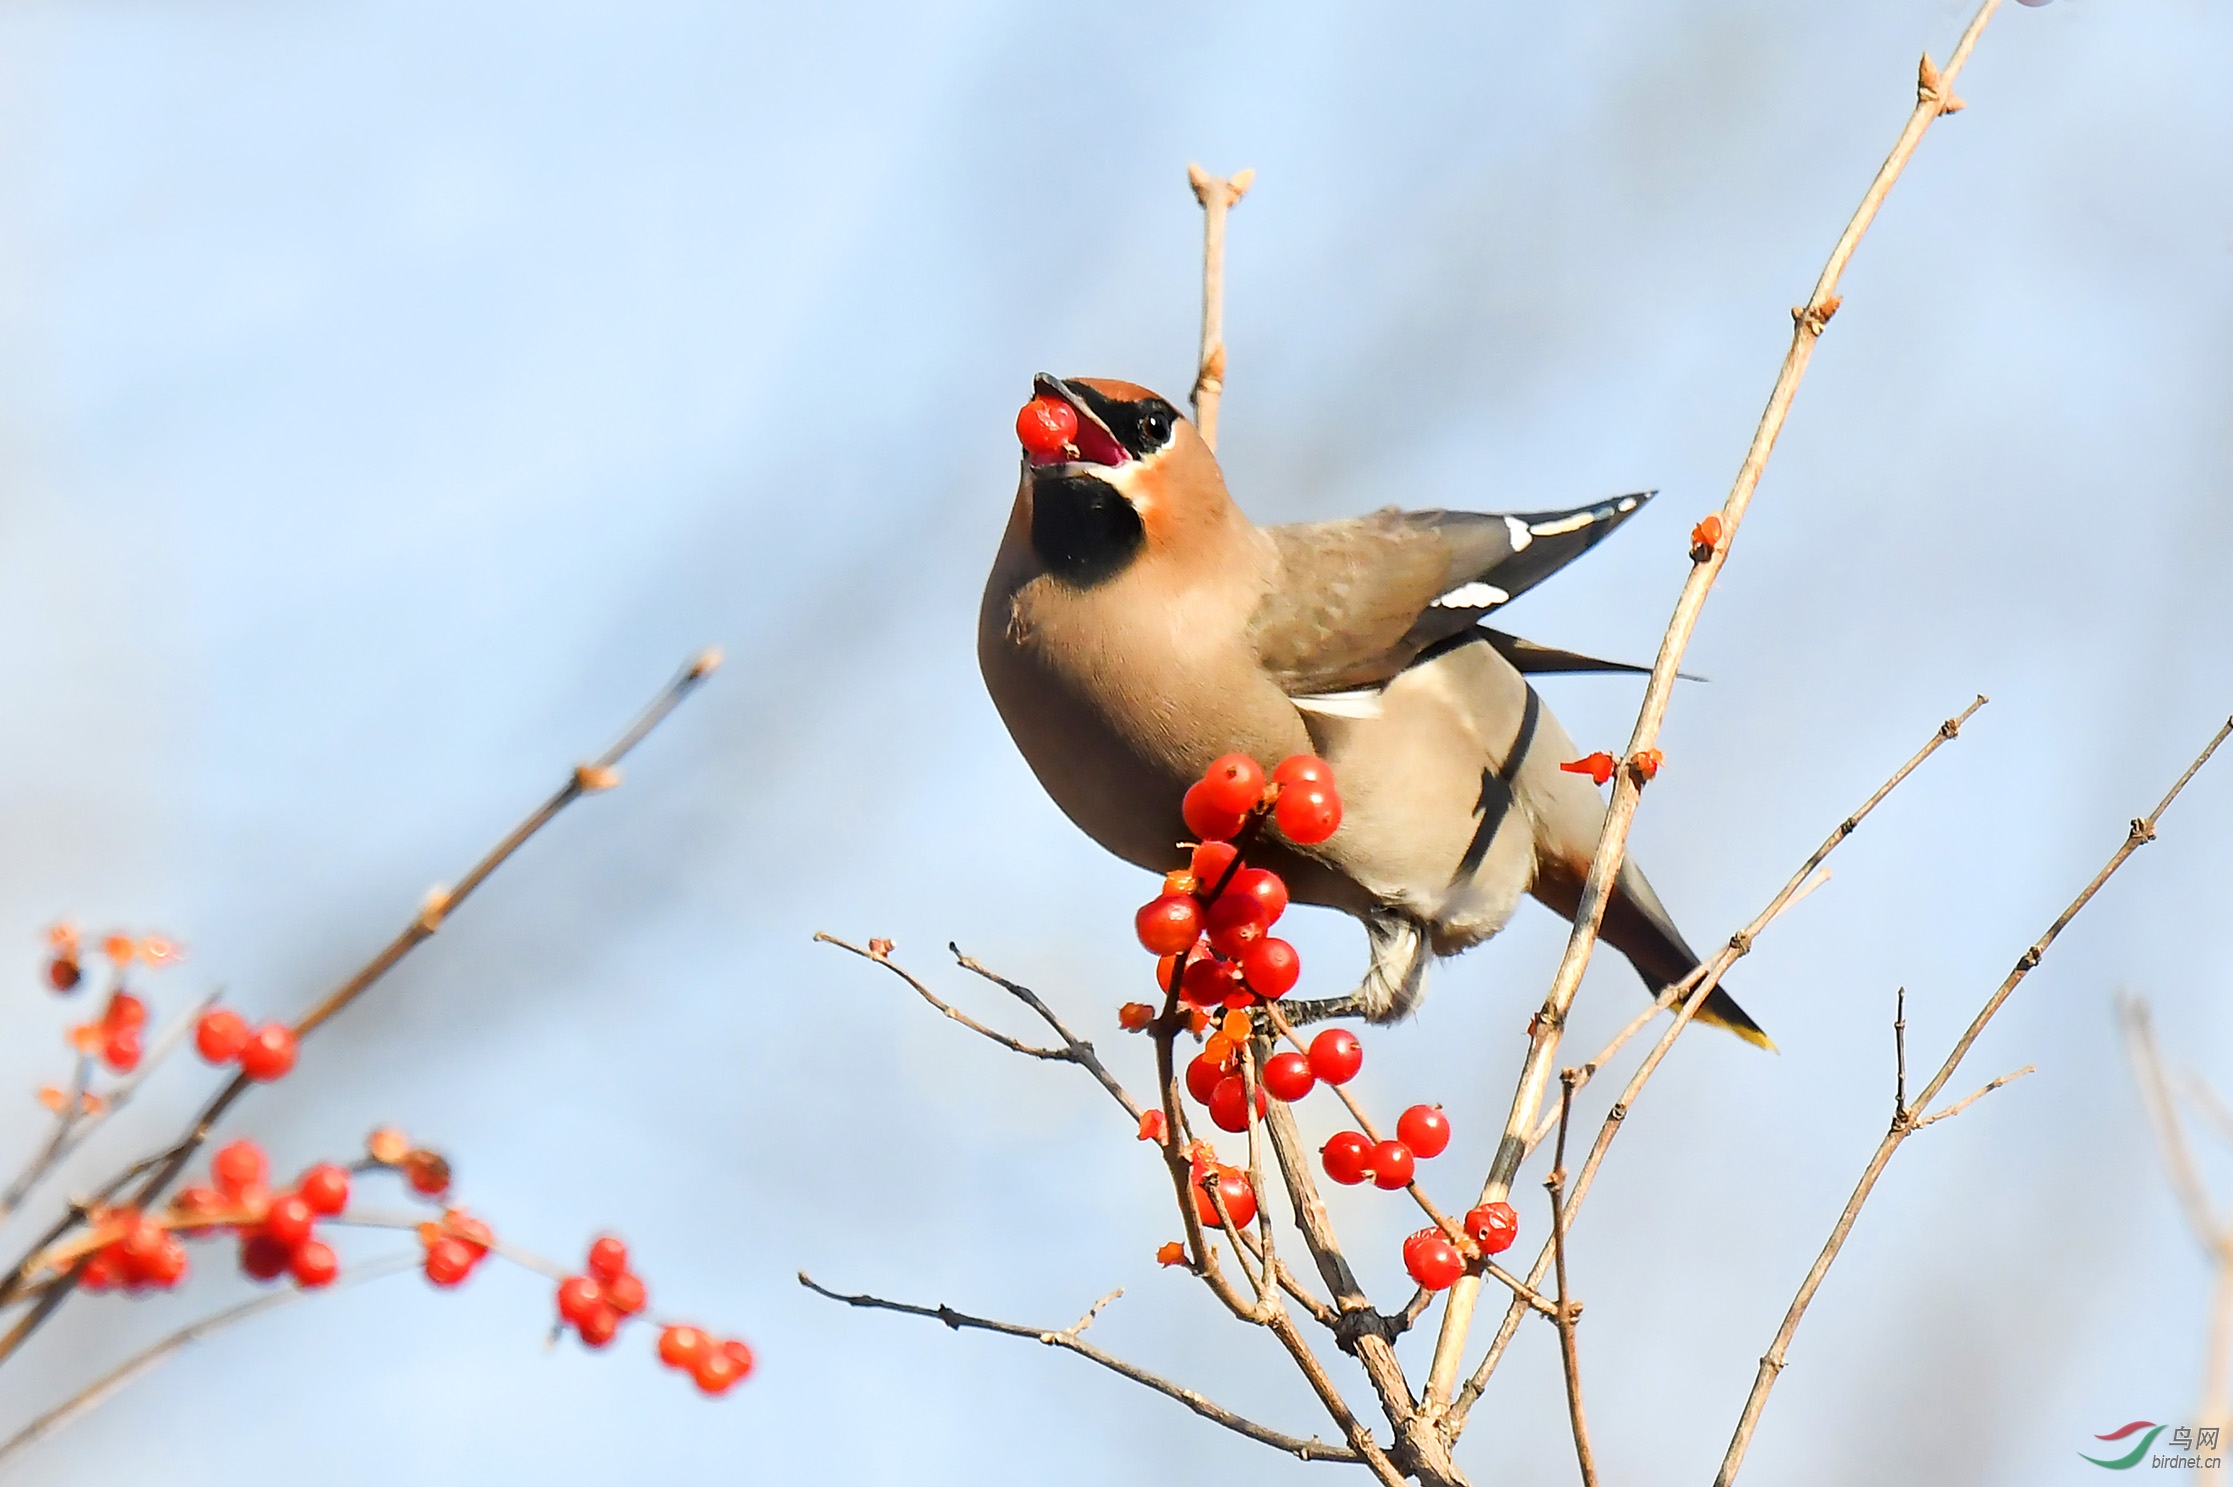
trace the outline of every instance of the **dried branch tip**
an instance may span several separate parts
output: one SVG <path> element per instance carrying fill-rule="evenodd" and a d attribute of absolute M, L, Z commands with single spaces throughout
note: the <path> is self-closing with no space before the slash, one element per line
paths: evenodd
<path fill-rule="evenodd" d="M 1199 164 L 1190 163 L 1188 170 L 1189 183 L 1199 202 L 1207 208 L 1213 195 L 1222 192 L 1227 206 L 1237 203 L 1246 193 L 1253 181 L 1255 172 L 1252 168 L 1243 169 L 1230 177 L 1222 179 L 1209 175 Z"/>
<path fill-rule="evenodd" d="M 697 680 L 709 675 L 721 665 L 724 658 L 723 651 L 718 647 L 709 647 L 696 658 L 686 673 L 688 679 Z"/>

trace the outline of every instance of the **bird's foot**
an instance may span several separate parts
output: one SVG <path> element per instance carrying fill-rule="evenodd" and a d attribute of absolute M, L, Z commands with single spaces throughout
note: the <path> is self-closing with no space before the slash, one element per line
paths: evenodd
<path fill-rule="evenodd" d="M 1352 995 L 1333 998 L 1282 1001 L 1277 1004 L 1281 1014 L 1291 1026 L 1299 1027 L 1312 1023 L 1341 1018 L 1362 1018 L 1368 1016 L 1368 1009 L 1360 997 Z"/>

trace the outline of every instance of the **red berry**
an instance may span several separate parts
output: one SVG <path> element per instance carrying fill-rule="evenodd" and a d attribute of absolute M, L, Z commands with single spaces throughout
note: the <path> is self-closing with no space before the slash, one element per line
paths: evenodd
<path fill-rule="evenodd" d="M 1309 1060 L 1312 1071 L 1319 1080 L 1337 1086 L 1345 1083 L 1360 1070 L 1363 1054 L 1361 1045 L 1354 1035 L 1345 1029 L 1334 1028 L 1325 1030 L 1315 1037 L 1310 1046 Z"/>
<path fill-rule="evenodd" d="M 1290 943 L 1277 937 L 1267 937 L 1248 946 L 1241 955 L 1240 964 L 1245 980 L 1250 988 L 1268 1000 L 1276 1000 L 1292 989 L 1299 979 L 1300 969 L 1299 956 Z"/>
<path fill-rule="evenodd" d="M 294 1249 L 290 1261 L 290 1269 L 298 1285 L 306 1289 L 316 1289 L 328 1285 L 337 1277 L 339 1269 L 338 1257 L 330 1245 L 316 1239 L 308 1239 Z"/>
<path fill-rule="evenodd" d="M 1228 959 L 1237 959 L 1250 946 L 1262 940 L 1268 931 L 1268 922 L 1264 917 L 1263 905 L 1254 899 L 1226 893 L 1210 906 L 1206 916 L 1206 927 L 1212 949 Z"/>
<path fill-rule="evenodd" d="M 1386 1140 L 1373 1147 L 1370 1156 L 1375 1184 L 1382 1189 L 1393 1190 L 1408 1186 L 1414 1174 L 1414 1152 L 1401 1140 Z"/>
<path fill-rule="evenodd" d="M 282 1243 L 267 1234 L 258 1232 L 248 1234 L 242 1239 L 239 1255 L 242 1270 L 257 1281 L 273 1281 L 288 1270 L 292 1257 L 292 1247 Z"/>
<path fill-rule="evenodd" d="M 1066 402 L 1046 396 L 1036 396 L 1020 408 L 1016 421 L 1016 431 L 1020 442 L 1034 464 L 1055 463 L 1060 461 L 1077 434 L 1078 422 L 1075 410 Z"/>
<path fill-rule="evenodd" d="M 1322 1164 L 1328 1176 L 1338 1184 L 1355 1186 L 1371 1176 L 1372 1143 L 1359 1131 L 1341 1131 L 1330 1139 L 1321 1150 Z"/>
<path fill-rule="evenodd" d="M 1261 1085 L 1274 1097 L 1290 1103 L 1303 1098 L 1312 1090 L 1316 1081 L 1305 1055 L 1291 1051 L 1275 1054 L 1267 1060 L 1261 1075 Z"/>
<path fill-rule="evenodd" d="M 128 1026 L 114 1026 L 103 1029 L 102 1058 L 111 1069 L 121 1073 L 127 1073 L 136 1068 L 142 1055 L 142 1040 L 139 1028 Z"/>
<path fill-rule="evenodd" d="M 447 1191 L 453 1178 L 449 1162 L 440 1153 L 428 1150 L 416 1149 L 407 1153 L 401 1162 L 406 1181 L 413 1191 L 430 1197 L 439 1196 Z"/>
<path fill-rule="evenodd" d="M 268 1181 L 268 1163 L 262 1150 L 252 1141 L 241 1139 L 230 1143 L 215 1153 L 211 1163 L 212 1176 L 218 1189 L 229 1197 L 237 1197 L 245 1188 Z"/>
<path fill-rule="evenodd" d="M 593 1348 L 601 1348 L 609 1344 L 617 1332 L 620 1321 L 620 1314 L 608 1304 L 600 1302 L 594 1310 L 576 1323 L 577 1333 L 586 1345 Z"/>
<path fill-rule="evenodd" d="M 628 1252 L 625 1244 L 615 1236 L 605 1235 L 596 1239 L 589 1248 L 587 1260 L 589 1272 L 600 1280 L 611 1281 L 627 1272 Z"/>
<path fill-rule="evenodd" d="M 188 1267 L 188 1256 L 184 1246 L 174 1235 L 165 1234 L 159 1247 L 145 1260 L 138 1264 L 136 1274 L 149 1285 L 166 1288 L 176 1284 L 185 1274 Z"/>
<path fill-rule="evenodd" d="M 236 1192 L 228 1195 L 232 1204 L 244 1214 L 249 1223 L 260 1223 L 269 1208 L 273 1195 L 265 1183 L 258 1181 L 243 1186 Z"/>
<path fill-rule="evenodd" d="M 1190 962 L 1181 975 L 1181 998 L 1190 1005 L 1206 1009 L 1215 1009 L 1224 1006 L 1227 998 L 1241 988 L 1239 967 L 1211 955 L 1204 955 L 1201 959 Z"/>
<path fill-rule="evenodd" d="M 720 1347 L 709 1347 L 700 1354 L 690 1366 L 693 1377 L 700 1390 L 709 1395 L 720 1395 L 736 1384 L 743 1376 L 743 1371 L 737 1360 Z"/>
<path fill-rule="evenodd" d="M 1238 1074 L 1224 1077 L 1213 1089 L 1206 1103 L 1213 1122 L 1223 1131 L 1238 1133 L 1247 1130 L 1247 1091 L 1244 1079 Z M 1266 1111 L 1267 1103 L 1264 1091 L 1259 1087 L 1256 1092 L 1257 1113 L 1260 1119 Z"/>
<path fill-rule="evenodd" d="M 606 1300 L 623 1316 L 634 1315 L 644 1310 L 648 1300 L 645 1286 L 639 1277 L 631 1273 L 624 1273 L 613 1278 L 605 1287 Z"/>
<path fill-rule="evenodd" d="M 752 1350 L 740 1339 L 728 1339 L 721 1342 L 718 1350 L 727 1356 L 737 1367 L 739 1380 L 749 1376 L 753 1369 L 755 1360 Z"/>
<path fill-rule="evenodd" d="M 1180 954 L 1193 946 L 1201 931 L 1202 917 L 1200 904 L 1190 895 L 1166 894 L 1143 906 L 1136 914 L 1135 925 L 1137 935 L 1143 947 L 1158 955 Z"/>
<path fill-rule="evenodd" d="M 59 955 L 48 963 L 47 974 L 50 985 L 57 993 L 65 993 L 75 989 L 82 979 L 82 969 L 77 959 Z"/>
<path fill-rule="evenodd" d="M 263 1223 L 263 1232 L 276 1242 L 291 1250 L 310 1236 L 316 1215 L 306 1200 L 299 1193 L 284 1193 L 273 1198 Z"/>
<path fill-rule="evenodd" d="M 1211 808 L 1235 814 L 1245 814 L 1257 805 L 1264 791 L 1266 781 L 1263 769 L 1254 759 L 1244 754 L 1235 753 L 1223 756 L 1212 763 L 1202 776 L 1203 802 Z"/>
<path fill-rule="evenodd" d="M 1464 1261 L 1456 1249 L 1438 1229 L 1426 1229 L 1413 1235 L 1403 1244 L 1403 1257 L 1406 1269 L 1421 1286 L 1430 1291 L 1440 1291 L 1451 1285 L 1464 1271 Z"/>
<path fill-rule="evenodd" d="M 1185 1086 L 1190 1096 L 1199 1104 L 1207 1104 L 1217 1086 L 1227 1076 L 1222 1062 L 1203 1054 L 1190 1061 L 1185 1071 Z"/>
<path fill-rule="evenodd" d="M 112 996 L 103 1016 L 104 1028 L 122 1028 L 143 1029 L 148 1015 L 144 1001 L 132 993 L 119 990 Z"/>
<path fill-rule="evenodd" d="M 1238 855 L 1237 849 L 1225 841 L 1203 841 L 1193 848 L 1189 868 L 1199 883 L 1201 892 L 1206 895 L 1219 887 Z"/>
<path fill-rule="evenodd" d="M 1257 1203 L 1244 1173 L 1230 1166 L 1218 1166 L 1213 1171 L 1197 1167 L 1193 1181 L 1197 1217 L 1204 1226 L 1215 1228 L 1220 1224 L 1215 1205 L 1207 1190 L 1213 1181 L 1235 1228 L 1245 1228 L 1256 1217 Z"/>
<path fill-rule="evenodd" d="M 190 1185 L 177 1192 L 172 1201 L 173 1210 L 180 1215 L 202 1215 L 230 1206 L 227 1199 L 213 1188 L 201 1185 Z M 198 1236 L 212 1232 L 216 1226 L 207 1224 L 179 1225 L 173 1232 Z"/>
<path fill-rule="evenodd" d="M 1448 1146 L 1451 1136 L 1450 1124 L 1441 1107 L 1422 1104 L 1407 1108 L 1398 1119 L 1397 1136 L 1419 1159 L 1431 1159 L 1442 1153 Z"/>
<path fill-rule="evenodd" d="M 1488 1254 L 1500 1253 L 1512 1245 L 1518 1233 L 1518 1215 L 1509 1202 L 1497 1201 L 1474 1208 L 1465 1215 L 1463 1225 L 1468 1235 Z"/>
<path fill-rule="evenodd" d="M 1293 785 L 1316 785 L 1333 786 L 1334 778 L 1332 767 L 1322 758 L 1308 754 L 1291 756 L 1280 763 L 1273 772 L 1272 779 L 1283 787 Z"/>
<path fill-rule="evenodd" d="M 453 1210 L 444 1216 L 452 1236 L 465 1245 L 476 1262 L 487 1253 L 494 1241 L 493 1233 L 486 1223 L 460 1211 Z"/>
<path fill-rule="evenodd" d="M 169 1236 L 167 1231 L 151 1217 L 143 1213 L 133 1213 L 128 1217 L 123 1233 L 112 1244 L 128 1269 L 139 1270 L 163 1247 Z"/>
<path fill-rule="evenodd" d="M 566 1322 L 577 1326 L 606 1304 L 603 1291 L 597 1280 L 585 1275 L 575 1275 L 559 1283 L 556 1294 L 556 1302 L 559 1315 Z"/>
<path fill-rule="evenodd" d="M 319 1163 L 306 1170 L 298 1180 L 297 1189 L 314 1214 L 325 1216 L 338 1214 L 346 1207 L 350 1183 L 348 1171 L 334 1163 Z"/>
<path fill-rule="evenodd" d="M 1227 841 L 1238 833 L 1245 820 L 1245 813 L 1222 809 L 1214 805 L 1205 793 L 1208 788 L 1207 782 L 1198 782 L 1188 789 L 1182 801 L 1182 815 L 1187 829 L 1202 841 Z"/>
<path fill-rule="evenodd" d="M 249 1079 L 259 1082 L 275 1081 L 290 1072 L 296 1061 L 297 1041 L 293 1030 L 281 1023 L 268 1023 L 255 1030 L 239 1054 L 240 1069 Z"/>
<path fill-rule="evenodd" d="M 1340 827 L 1342 808 L 1339 796 L 1329 786 L 1313 785 L 1285 786 L 1274 810 L 1274 818 L 1282 833 L 1291 841 L 1299 845 L 1311 845 L 1325 841 Z"/>
<path fill-rule="evenodd" d="M 424 1262 L 424 1271 L 429 1281 L 439 1287 L 455 1287 L 467 1277 L 479 1257 L 472 1247 L 453 1237 L 445 1236 L 428 1247 Z"/>
<path fill-rule="evenodd" d="M 249 1039 L 251 1029 L 238 1013 L 226 1008 L 215 1008 L 203 1014 L 196 1026 L 196 1046 L 202 1057 L 213 1064 L 228 1064 L 237 1058 Z"/>
<path fill-rule="evenodd" d="M 698 1327 L 687 1325 L 669 1325 L 662 1330 L 658 1343 L 658 1353 L 662 1363 L 675 1368 L 691 1368 L 706 1351 L 714 1348 L 713 1340 Z"/>
<path fill-rule="evenodd" d="M 79 1283 L 82 1289 L 93 1292 L 107 1291 L 121 1282 L 123 1266 L 120 1258 L 112 1256 L 107 1248 L 94 1253 L 79 1273 Z"/>
<path fill-rule="evenodd" d="M 1244 868 L 1235 874 L 1227 890 L 1229 894 L 1252 898 L 1262 905 L 1264 921 L 1267 926 L 1277 922 L 1290 902 L 1289 894 L 1283 879 L 1268 869 Z"/>

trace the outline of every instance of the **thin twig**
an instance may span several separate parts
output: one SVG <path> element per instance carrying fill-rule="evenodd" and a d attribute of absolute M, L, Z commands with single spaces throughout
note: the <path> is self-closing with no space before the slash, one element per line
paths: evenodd
<path fill-rule="evenodd" d="M 922 999 L 943 1015 L 1003 1047 L 1028 1057 L 1043 1060 L 1077 1062 L 1075 1055 L 1069 1048 L 1044 1048 L 1031 1045 L 984 1025 L 935 995 L 920 979 L 893 960 L 886 951 L 858 946 L 826 932 L 817 931 L 812 938 L 815 942 L 829 944 L 884 967 L 914 989 Z"/>
<path fill-rule="evenodd" d="M 1962 727 L 1988 700 L 1980 694 L 1965 709 L 1941 723 L 1928 740 L 1857 808 L 1839 823 L 1759 913 L 1677 988 L 1683 998 L 1675 1016 L 1608 1111 L 1567 1200 L 1567 1219 L 1571 1224 L 1625 1116 L 1678 1037 L 1728 969 L 1751 948 L 1760 933 L 1798 898 L 1821 865 L 1900 784 L 1945 744 L 1959 737 Z M 1449 1399 L 1444 1429 L 1454 1440 L 1514 1335 L 1523 1314 L 1520 1305 L 1511 1303 L 1483 1360 L 1454 1398 L 1450 1395 L 1479 1284 L 1463 1276 L 1452 1288 L 1428 1386 L 1429 1403 Z M 1540 1249 L 1524 1284 L 1539 1289 L 1553 1260 L 1548 1242 Z M 1454 1335 L 1456 1342 L 1446 1353 L 1444 1346 Z"/>
<path fill-rule="evenodd" d="M 1242 1417 L 1194 1390 L 1181 1386 L 1093 1346 L 1079 1335 L 1093 1311 L 1069 1330 L 1047 1330 L 964 1314 L 946 1306 L 924 1307 L 871 1296 L 839 1293 L 822 1286 L 803 1271 L 797 1276 L 801 1285 L 821 1296 L 857 1308 L 878 1309 L 937 1320 L 953 1330 L 973 1329 L 1035 1340 L 1045 1345 L 1070 1351 L 1141 1385 L 1181 1403 L 1201 1417 L 1305 1461 L 1360 1462 L 1363 1458 L 1355 1451 L 1339 1444 L 1288 1435 Z"/>
<path fill-rule="evenodd" d="M 1202 329 L 1197 378 L 1191 393 L 1197 431 L 1213 452 L 1216 444 L 1219 407 L 1226 366 L 1222 329 L 1225 228 L 1230 208 L 1239 202 L 1252 182 L 1254 170 L 1244 170 L 1227 179 L 1211 177 L 1197 165 L 1189 165 L 1189 182 L 1204 211 L 1204 256 Z"/>
<path fill-rule="evenodd" d="M 1092 1043 L 1076 1037 L 1050 1006 L 1031 989 L 989 969 L 974 958 L 959 951 L 958 946 L 950 942 L 948 948 L 960 967 L 1002 988 L 1037 1014 L 1064 1043 L 1063 1056 L 1088 1071 L 1126 1111 L 1136 1124 L 1144 1109 L 1129 1094 L 1099 1059 Z"/>
<path fill-rule="evenodd" d="M 1827 1242 L 1800 1287 L 1760 1365 L 1715 1483 L 1717 1487 L 1729 1487 L 1738 1473 L 1768 1397 L 1785 1363 L 1790 1341 L 1884 1168 L 1898 1148 L 1920 1125 L 1909 1118 L 1894 1119 L 1838 1219 Z M 1983 1030 L 2062 932 L 2115 872 L 2142 845 L 2154 839 L 2159 818 L 2233 730 L 2233 719 L 2228 719 L 2148 816 L 2132 820 L 2125 839 L 2097 874 L 2029 948 L 1969 1024 L 1933 1077 L 1908 1110 L 1926 1110 L 1944 1089 Z M 1989 0 L 1972 31 L 1993 6 Z"/>
<path fill-rule="evenodd" d="M 189 1345 L 223 1329 L 282 1307 L 417 1266 L 418 1256 L 405 1253 L 351 1266 L 330 1284 L 316 1291 L 291 1287 L 261 1295 L 179 1329 L 130 1358 L 59 1405 L 43 1413 L 0 1444 L 0 1463 L 89 1413 Z"/>
<path fill-rule="evenodd" d="M 0 1199 L 0 1222 L 5 1222 L 40 1181 L 63 1164 L 107 1121 L 128 1105 L 149 1076 L 184 1042 L 204 1013 L 218 1001 L 222 992 L 211 992 L 187 1012 L 171 1021 L 146 1049 L 136 1070 L 101 1096 L 101 1107 L 61 1121 L 50 1143 Z M 83 1105 L 91 1059 L 81 1059 L 70 1109 L 77 1109 Z"/>
<path fill-rule="evenodd" d="M 2195 1239 L 2214 1258 L 2228 1243 L 2228 1228 L 2217 1216 L 2189 1147 L 2156 1043 L 2148 1003 L 2137 996 L 2119 997 L 2117 1007 L 2134 1076 L 2167 1176 Z"/>
<path fill-rule="evenodd" d="M 1906 1095 L 1907 1075 L 1905 1032 L 1906 1024 L 1904 1015 L 1905 989 L 1903 984 L 1897 990 L 1894 1029 L 1896 1073 L 1895 1104 L 1894 1118 L 1902 1119 L 1909 1108 Z"/>
<path fill-rule="evenodd" d="M 2034 1072 L 2036 1065 L 2026 1065 L 2020 1069 L 1998 1077 L 1959 1101 L 1932 1114 L 1915 1119 L 1913 1123 L 1916 1130 L 1957 1115 L 1987 1095 L 2013 1081 Z"/>
<path fill-rule="evenodd" d="M 1572 1434 L 1584 1487 L 1596 1487 L 1597 1477 L 1583 1406 L 1575 1326 L 1582 1307 L 1571 1300 L 1567 1272 L 1565 1195 L 1565 1149 L 1575 1084 L 1572 1070 L 1562 1074 L 1560 1108 L 1553 1168 L 1545 1183 L 1551 1197 L 1551 1221 L 1557 1291 L 1555 1318 L 1560 1337 L 1561 1355 Z"/>
<path fill-rule="evenodd" d="M 484 855 L 452 888 L 431 894 L 408 926 L 360 970 L 319 1001 L 293 1025 L 298 1039 L 308 1036 L 379 981 L 416 946 L 435 934 L 448 915 L 539 831 L 578 798 L 616 786 L 620 761 L 719 665 L 719 651 L 708 650 L 682 669 L 611 747 L 593 761 L 576 767 L 563 786 Z M 129 1202 L 146 1210 L 179 1175 L 226 1112 L 252 1085 L 245 1075 L 236 1075 L 205 1105 L 180 1139 L 165 1149 Z M 0 1340 L 0 1363 L 11 1357 L 71 1293 L 83 1268 L 82 1262 L 44 1295 Z M 0 1278 L 0 1304 L 5 1304 L 25 1281 L 21 1262 Z"/>

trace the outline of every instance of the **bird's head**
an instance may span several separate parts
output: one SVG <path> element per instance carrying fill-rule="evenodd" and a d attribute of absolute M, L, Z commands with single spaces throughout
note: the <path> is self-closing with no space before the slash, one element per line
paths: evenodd
<path fill-rule="evenodd" d="M 1234 514 L 1216 460 L 1193 426 L 1169 401 L 1134 383 L 1102 378 L 1059 378 L 1043 373 L 1034 378 L 1034 397 L 1019 417 L 1034 550 L 1052 573 L 1083 588 L 1117 576 L 1150 548 L 1185 543 L 1190 531 L 1205 524 L 1222 524 Z"/>

